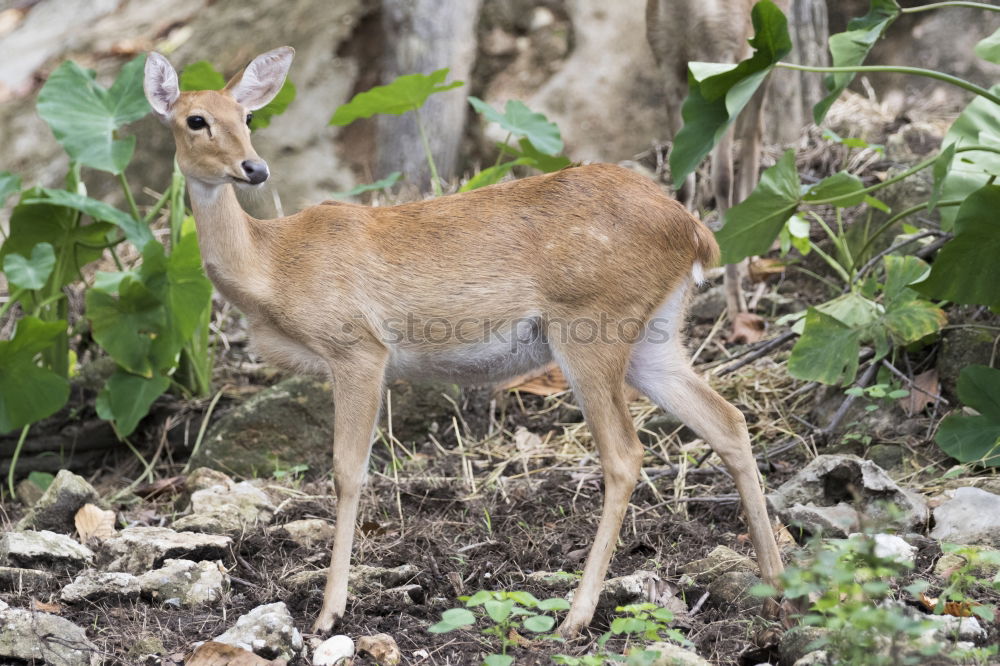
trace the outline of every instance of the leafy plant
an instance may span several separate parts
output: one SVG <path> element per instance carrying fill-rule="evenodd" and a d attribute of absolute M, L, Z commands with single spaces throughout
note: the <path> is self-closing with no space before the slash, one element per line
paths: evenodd
<path fill-rule="evenodd" d="M 958 396 L 963 403 L 978 411 L 978 415 L 950 414 L 942 421 L 934 439 L 944 452 L 963 463 L 974 463 L 995 467 L 1000 466 L 1000 370 L 984 366 L 972 365 L 961 370 L 957 386 Z"/>
<path fill-rule="evenodd" d="M 445 83 L 450 68 L 442 68 L 428 75 L 416 74 L 399 76 L 389 84 L 375 87 L 354 96 L 350 101 L 336 109 L 328 124 L 342 126 L 347 125 L 359 119 L 368 118 L 376 114 L 399 115 L 410 112 L 414 113 L 431 176 L 431 184 L 435 195 L 440 196 L 442 192 L 437 170 L 419 111 L 431 95 L 447 91 L 465 84 L 460 81 Z"/>
<path fill-rule="evenodd" d="M 469 608 L 477 608 L 481 611 L 479 615 L 488 625 L 480 631 L 483 635 L 492 636 L 500 643 L 501 652 L 487 655 L 483 662 L 484 666 L 508 666 L 514 662 L 513 656 L 507 654 L 508 649 L 519 645 L 518 632 L 522 630 L 538 633 L 550 632 L 555 624 L 555 618 L 545 613 L 552 611 L 568 610 L 569 604 L 565 599 L 555 598 L 540 600 L 525 591 L 491 591 L 481 590 L 473 595 L 458 597 L 466 606 L 443 611 L 441 621 L 431 626 L 428 630 L 433 633 L 444 633 L 474 626 L 478 616 Z"/>
<path fill-rule="evenodd" d="M 626 654 L 613 653 L 605 651 L 606 642 L 613 636 L 627 636 L 646 642 L 668 640 L 681 645 L 690 645 L 690 641 L 678 630 L 668 626 L 674 619 L 673 612 L 649 602 L 616 607 L 616 612 L 620 614 L 613 619 L 609 630 L 598 639 L 597 643 L 600 650 L 595 654 L 578 657 L 567 655 L 556 655 L 552 658 L 557 663 L 569 666 L 599 666 L 609 663 L 624 663 L 630 666 L 648 666 L 656 661 L 661 655 L 660 651 L 637 646 L 628 649 Z"/>
<path fill-rule="evenodd" d="M 971 595 L 972 589 L 981 585 L 1000 592 L 1000 551 L 971 546 L 951 544 L 942 544 L 942 551 L 958 557 L 962 563 L 949 571 L 947 581 L 938 599 L 935 610 L 936 614 L 944 612 L 948 603 L 960 605 L 960 615 L 973 614 L 988 622 L 994 622 L 996 614 L 996 606 L 975 602 Z M 988 570 L 992 571 L 991 577 Z"/>

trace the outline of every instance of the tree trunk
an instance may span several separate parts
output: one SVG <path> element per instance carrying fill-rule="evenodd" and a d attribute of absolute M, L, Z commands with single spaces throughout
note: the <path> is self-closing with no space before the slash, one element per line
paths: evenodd
<path fill-rule="evenodd" d="M 812 122 L 812 107 L 824 97 L 823 74 L 779 69 L 773 73 L 767 101 L 765 133 L 764 139 L 766 143 L 789 144 L 798 140 L 802 128 Z M 811 66 L 825 66 L 829 64 L 828 42 L 829 32 L 826 0 L 793 0 L 788 18 L 793 49 L 787 58 L 789 62 Z"/>
<path fill-rule="evenodd" d="M 476 55 L 476 25 L 481 0 L 383 0 L 382 18 L 385 41 L 383 61 L 383 80 L 387 83 L 400 75 L 417 73 L 426 74 L 444 67 L 451 68 L 447 81 L 467 81 Z M 414 113 L 408 113 L 403 116 L 379 116 L 377 122 L 376 152 L 377 156 L 377 177 L 383 177 L 394 171 L 402 171 L 407 180 L 423 190 L 428 190 L 430 174 Z M 458 152 L 463 135 L 468 105 L 465 98 L 467 94 L 465 87 L 432 96 L 419 112 L 441 178 L 447 179 L 455 175 Z"/>

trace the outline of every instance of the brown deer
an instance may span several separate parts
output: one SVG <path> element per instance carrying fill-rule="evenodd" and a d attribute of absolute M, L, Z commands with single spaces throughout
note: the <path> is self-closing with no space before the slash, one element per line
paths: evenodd
<path fill-rule="evenodd" d="M 293 48 L 282 47 L 258 56 L 221 91 L 179 92 L 175 71 L 162 55 L 150 53 L 145 68 L 145 91 L 153 110 L 174 132 L 178 164 L 187 178 L 205 270 L 220 292 L 248 316 L 256 346 L 271 362 L 296 370 L 322 373 L 332 378 L 334 413 L 333 472 L 337 502 L 335 535 L 323 606 L 313 629 L 327 633 L 346 611 L 348 571 L 360 495 L 385 382 L 392 377 L 432 377 L 467 382 L 496 381 L 557 361 L 571 383 L 599 449 L 606 483 L 603 511 L 580 585 L 560 631 L 572 636 L 591 620 L 624 514 L 644 457 L 625 402 L 625 386 L 634 387 L 687 423 L 711 444 L 730 470 L 742 499 L 764 579 L 775 585 L 782 565 L 770 525 L 743 415 L 691 370 L 680 334 L 687 297 L 704 268 L 717 260 L 718 248 L 710 231 L 649 180 L 613 165 L 584 166 L 427 201 L 377 208 L 330 201 L 277 220 L 257 220 L 245 214 L 233 188 L 258 186 L 268 178 L 268 168 L 253 149 L 247 121 L 252 111 L 265 105 L 280 89 L 293 58 Z"/>
<path fill-rule="evenodd" d="M 687 92 L 687 68 L 690 61 L 736 63 L 750 56 L 752 51 L 748 41 L 752 34 L 751 9 L 757 0 L 647 0 L 646 9 L 647 39 L 663 76 L 669 130 L 674 137 L 682 126 L 681 108 Z M 767 87 L 766 81 L 746 106 L 737 121 L 718 143 L 711 155 L 711 181 L 717 209 L 721 215 L 735 204 L 745 199 L 757 184 L 763 129 L 763 109 Z M 746 304 L 739 286 L 739 273 L 735 265 L 726 266 L 726 282 L 727 308 L 731 321 L 735 322 L 738 314 L 748 317 Z M 690 174 L 678 194 L 688 209 L 693 210 L 697 202 L 695 176 Z M 734 163 L 733 148 L 734 134 L 739 141 L 739 178 L 734 181 Z M 780 9 L 787 13 L 791 0 L 774 0 Z"/>

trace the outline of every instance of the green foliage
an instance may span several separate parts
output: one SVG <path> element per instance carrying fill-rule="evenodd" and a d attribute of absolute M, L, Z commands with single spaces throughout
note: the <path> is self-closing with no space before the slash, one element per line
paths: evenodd
<path fill-rule="evenodd" d="M 51 74 L 38 95 L 38 113 L 48 123 L 56 138 L 73 160 L 87 166 L 117 174 L 121 174 L 131 159 L 135 144 L 135 137 L 117 138 L 116 133 L 122 126 L 135 121 L 149 113 L 150 108 L 145 98 L 142 85 L 145 56 L 140 55 L 124 66 L 112 86 L 106 90 L 95 81 L 95 71 L 84 69 L 71 61 L 64 62 Z"/>
<path fill-rule="evenodd" d="M 105 203 L 75 192 L 44 188 L 37 188 L 32 196 L 23 196 L 21 202 L 24 206 L 37 204 L 48 205 L 52 204 L 76 211 L 90 216 L 96 221 L 107 222 L 119 227 L 127 239 L 139 248 L 143 247 L 154 238 L 147 225 L 127 214 Z"/>
<path fill-rule="evenodd" d="M 46 242 L 38 243 L 32 250 L 30 258 L 26 258 L 19 254 L 13 252 L 6 255 L 3 260 L 3 270 L 10 284 L 19 289 L 39 290 L 43 287 L 51 275 L 56 263 L 55 253 L 51 244 Z"/>
<path fill-rule="evenodd" d="M 558 126 L 547 119 L 544 114 L 532 111 L 522 102 L 515 100 L 509 100 L 502 114 L 485 102 L 475 96 L 468 96 L 468 101 L 478 113 L 482 114 L 487 121 L 495 122 L 512 135 L 525 138 L 537 149 L 546 155 L 555 156 L 563 150 L 563 143 Z"/>
<path fill-rule="evenodd" d="M 226 81 L 222 74 L 216 70 L 210 62 L 202 60 L 189 65 L 179 74 L 179 86 L 182 91 L 211 90 L 220 90 L 226 85 Z M 282 114 L 296 97 L 296 89 L 291 80 L 286 78 L 281 88 L 275 97 L 265 106 L 254 111 L 250 126 L 252 130 L 264 129 L 268 126 L 274 116 Z"/>
<path fill-rule="evenodd" d="M 36 356 L 58 337 L 65 334 L 67 323 L 62 320 L 47 322 L 27 315 L 18 321 L 16 332 L 10 341 L 0 341 L 0 433 L 17 429 L 53 414 L 65 404 L 69 394 L 69 384 L 66 378 L 36 363 Z"/>
<path fill-rule="evenodd" d="M 983 366 L 973 365 L 961 369 L 957 389 L 960 400 L 977 411 L 978 415 L 951 414 L 944 419 L 938 429 L 935 440 L 944 452 L 963 463 L 974 463 L 995 467 L 1000 466 L 1000 370 Z"/>
<path fill-rule="evenodd" d="M 462 81 L 444 82 L 448 75 L 450 68 L 441 68 L 428 75 L 416 74 L 399 76 L 389 84 L 375 87 L 369 90 L 357 94 L 349 102 L 336 109 L 328 124 L 341 126 L 349 124 L 359 119 L 368 118 L 376 114 L 401 115 L 407 112 L 419 109 L 431 95 L 449 90 L 463 85 Z"/>
<path fill-rule="evenodd" d="M 985 587 L 1000 593 L 1000 551 L 973 546 L 950 544 L 945 543 L 941 545 L 943 552 L 957 556 L 962 563 L 950 570 L 946 583 L 941 592 L 935 612 L 943 613 L 947 602 L 953 602 L 967 605 L 970 612 L 988 622 L 994 622 L 996 617 L 996 607 L 990 604 L 976 603 L 971 595 L 975 587 Z"/>
<path fill-rule="evenodd" d="M 21 176 L 5 171 L 0 173 L 0 207 L 5 206 L 9 197 L 18 192 L 21 187 Z"/>
<path fill-rule="evenodd" d="M 846 32 L 833 35 L 828 39 L 834 67 L 851 67 L 861 65 L 876 42 L 901 13 L 900 7 L 895 0 L 872 0 L 869 13 L 862 17 L 853 19 L 848 24 Z M 829 73 L 823 81 L 829 94 L 814 107 L 814 119 L 817 125 L 822 123 L 830 107 L 852 81 L 855 75 L 851 72 Z"/>
<path fill-rule="evenodd" d="M 630 648 L 626 654 L 609 653 L 604 649 L 607 642 L 612 636 L 625 636 L 648 642 L 668 640 L 681 645 L 690 646 L 691 644 L 681 632 L 668 626 L 674 619 L 673 612 L 649 602 L 616 607 L 616 612 L 620 614 L 613 619 L 609 631 L 596 641 L 600 649 L 597 653 L 578 657 L 567 655 L 556 655 L 552 658 L 556 663 L 571 666 L 600 666 L 610 663 L 624 663 L 630 666 L 650 666 L 660 657 L 660 651 L 647 649 L 640 646 Z"/>
<path fill-rule="evenodd" d="M 771 0 L 762 0 L 753 7 L 751 14 L 755 36 L 749 41 L 754 50 L 753 55 L 735 66 L 710 63 L 689 63 L 688 85 L 689 93 L 682 107 L 683 127 L 676 137 L 670 160 L 671 173 L 675 186 L 679 186 L 708 154 L 725 133 L 779 60 L 791 51 L 792 44 L 787 29 L 787 19 Z"/>
<path fill-rule="evenodd" d="M 489 625 L 480 630 L 482 634 L 495 638 L 501 644 L 501 653 L 487 655 L 482 663 L 486 666 L 508 666 L 513 663 L 513 657 L 507 654 L 508 649 L 518 644 L 511 634 L 522 630 L 538 633 L 550 632 L 555 624 L 555 618 L 546 613 L 553 611 L 568 610 L 569 604 L 565 599 L 557 598 L 539 600 L 528 592 L 520 591 L 490 591 L 482 590 L 469 597 L 460 597 L 466 606 L 443 611 L 441 621 L 428 628 L 431 633 L 445 633 L 474 626 L 478 618 L 469 608 L 480 608 L 479 618 Z"/>
<path fill-rule="evenodd" d="M 1000 28 L 991 35 L 978 42 L 974 50 L 977 56 L 995 64 L 1000 64 Z"/>
<path fill-rule="evenodd" d="M 401 172 L 397 171 L 390 174 L 386 177 L 369 184 L 364 184 L 358 185 L 346 191 L 333 193 L 331 196 L 335 199 L 344 199 L 354 197 L 366 192 L 385 190 L 390 188 L 398 182 L 402 176 Z"/>

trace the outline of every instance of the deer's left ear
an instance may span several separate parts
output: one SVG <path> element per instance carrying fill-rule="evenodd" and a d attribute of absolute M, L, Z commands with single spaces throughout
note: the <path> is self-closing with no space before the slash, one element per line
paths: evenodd
<path fill-rule="evenodd" d="M 144 73 L 144 91 L 147 99 L 156 116 L 164 123 L 168 122 L 172 108 L 180 94 L 177 75 L 173 67 L 160 53 L 150 52 L 147 56 Z"/>
<path fill-rule="evenodd" d="M 233 77 L 227 84 L 225 88 L 237 102 L 251 110 L 259 109 L 269 103 L 280 91 L 290 67 L 294 54 L 294 49 L 288 46 L 284 46 L 257 56 L 244 70 Z"/>

